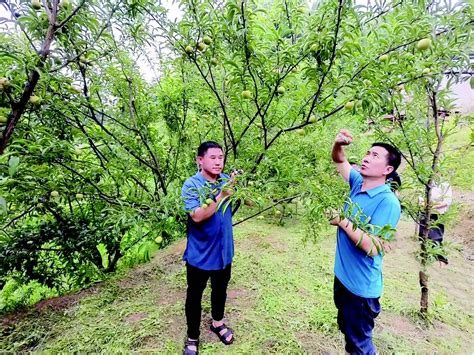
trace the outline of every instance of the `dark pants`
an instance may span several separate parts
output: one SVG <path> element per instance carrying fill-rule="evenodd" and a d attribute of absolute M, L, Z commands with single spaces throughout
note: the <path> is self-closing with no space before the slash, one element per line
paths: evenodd
<path fill-rule="evenodd" d="M 440 215 L 437 214 L 430 214 L 430 220 L 432 224 L 428 232 L 428 238 L 436 245 L 441 246 L 443 241 L 445 228 L 444 224 L 438 223 L 432 223 L 437 221 Z M 420 219 L 419 232 L 420 241 L 423 234 L 427 227 L 423 224 L 423 214 Z M 448 259 L 443 255 L 436 255 L 436 259 L 448 265 Z"/>
<path fill-rule="evenodd" d="M 208 271 L 197 268 L 186 263 L 187 273 L 187 295 L 185 308 L 188 330 L 188 337 L 192 339 L 198 339 L 200 334 L 201 310 L 202 312 L 201 303 L 203 291 L 206 287 L 208 279 L 211 278 L 211 300 L 212 318 L 217 321 L 223 320 L 224 315 L 224 311 L 227 294 L 227 288 L 231 275 L 231 264 L 227 265 L 223 270 Z"/>
<path fill-rule="evenodd" d="M 428 238 L 433 241 L 441 244 L 443 240 L 444 232 L 444 224 L 438 223 L 432 223 L 437 221 L 440 215 L 436 214 L 431 214 L 430 217 L 431 224 L 430 228 L 428 232 Z M 420 223 L 419 232 L 419 236 L 421 237 L 425 231 L 426 227 L 421 221 Z M 420 220 L 423 221 L 423 215 Z"/>
<path fill-rule="evenodd" d="M 344 349 L 351 354 L 376 354 L 375 348 L 372 342 L 372 333 L 374 326 L 374 321 L 381 310 L 379 298 L 365 298 L 352 294 L 335 276 L 334 283 L 334 301 L 338 311 L 337 320 L 339 328 L 344 335 L 346 344 Z"/>

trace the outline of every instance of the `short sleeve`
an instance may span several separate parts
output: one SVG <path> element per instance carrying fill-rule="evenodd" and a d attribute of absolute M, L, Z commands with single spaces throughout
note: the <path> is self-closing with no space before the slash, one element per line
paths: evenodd
<path fill-rule="evenodd" d="M 184 203 L 184 207 L 187 212 L 190 212 L 194 210 L 201 205 L 200 204 L 199 194 L 196 187 L 193 183 L 191 179 L 188 179 L 184 184 L 182 188 L 182 192 L 181 196 Z"/>
<path fill-rule="evenodd" d="M 449 183 L 445 183 L 443 187 L 444 187 L 443 202 L 447 204 L 448 208 L 452 203 L 452 189 Z"/>
<path fill-rule="evenodd" d="M 374 212 L 370 221 L 370 224 L 374 226 L 376 232 L 382 230 L 385 226 L 389 226 L 394 229 L 395 229 L 399 221 L 401 214 L 401 209 L 400 204 L 397 198 L 390 196 L 390 198 L 386 198 L 381 201 Z M 393 232 L 387 232 L 381 238 L 389 238 Z"/>
<path fill-rule="evenodd" d="M 363 179 L 360 173 L 355 170 L 356 169 L 351 168 L 349 177 L 349 181 L 350 189 L 353 190 L 355 186 L 358 186 L 361 182 L 362 184 Z"/>

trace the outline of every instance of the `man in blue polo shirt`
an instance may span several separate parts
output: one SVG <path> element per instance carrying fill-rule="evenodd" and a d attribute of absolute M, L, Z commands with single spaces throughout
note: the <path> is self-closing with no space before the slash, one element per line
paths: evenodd
<path fill-rule="evenodd" d="M 336 137 L 332 151 L 332 158 L 340 174 L 350 185 L 350 203 L 346 203 L 344 210 L 344 218 L 337 217 L 331 221 L 332 225 L 338 226 L 335 262 L 334 301 L 338 312 L 337 319 L 339 327 L 345 338 L 345 350 L 352 354 L 376 354 L 372 340 L 372 331 L 374 327 L 374 320 L 381 311 L 379 300 L 383 288 L 382 269 L 382 252 L 388 245 L 384 240 L 389 236 L 381 229 L 388 225 L 394 229 L 400 218 L 401 209 L 399 201 L 386 183 L 386 177 L 397 169 L 401 161 L 400 152 L 391 145 L 384 143 L 374 143 L 362 161 L 359 172 L 352 168 L 346 158 L 343 147 L 352 143 L 352 136 L 348 130 L 341 130 Z M 359 224 L 354 229 L 354 223 Z"/>
<path fill-rule="evenodd" d="M 232 343 L 234 339 L 232 330 L 223 323 L 227 287 L 231 276 L 231 264 L 234 253 L 231 205 L 224 209 L 225 202 L 232 193 L 233 177 L 221 173 L 224 166 L 224 154 L 221 146 L 215 142 L 209 141 L 201 144 L 198 149 L 196 160 L 200 170 L 193 176 L 187 179 L 182 188 L 182 196 L 188 216 L 187 229 L 187 246 L 182 260 L 186 261 L 187 275 L 187 295 L 185 309 L 188 331 L 183 354 L 198 354 L 201 314 L 201 301 L 203 292 L 210 277 L 211 283 L 211 289 L 212 323 L 210 328 L 224 344 L 228 345 Z"/>

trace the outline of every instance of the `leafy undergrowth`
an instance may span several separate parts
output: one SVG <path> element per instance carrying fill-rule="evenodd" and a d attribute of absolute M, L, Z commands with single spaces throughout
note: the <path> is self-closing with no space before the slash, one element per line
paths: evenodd
<path fill-rule="evenodd" d="M 228 322 L 235 330 L 236 342 L 225 348 L 208 329 L 210 314 L 209 289 L 206 290 L 203 301 L 202 352 L 259 353 L 265 352 L 302 353 L 343 353 L 343 339 L 336 326 L 336 312 L 332 299 L 333 263 L 335 238 L 333 230 L 329 230 L 327 236 L 316 244 L 302 244 L 302 226 L 295 222 L 292 226 L 280 227 L 262 222 L 245 222 L 236 228 L 236 252 L 226 311 Z M 155 254 L 151 263 L 137 267 L 92 288 L 74 295 L 42 301 L 34 307 L 5 316 L 2 321 L 0 348 L 5 351 L 100 352 L 131 351 L 141 352 L 180 353 L 185 335 L 184 303 L 185 295 L 185 270 L 180 258 L 186 241 L 181 241 Z M 384 268 L 385 291 L 382 301 L 383 311 L 377 320 L 374 340 L 379 352 L 413 352 L 470 353 L 474 350 L 471 300 L 473 265 L 459 253 L 450 256 L 450 266 L 441 269 L 435 265 L 430 271 L 431 281 L 430 325 L 419 321 L 417 313 L 419 299 L 418 270 L 414 255 L 417 245 L 412 238 L 413 224 L 402 220 L 394 251 L 386 257 Z"/>

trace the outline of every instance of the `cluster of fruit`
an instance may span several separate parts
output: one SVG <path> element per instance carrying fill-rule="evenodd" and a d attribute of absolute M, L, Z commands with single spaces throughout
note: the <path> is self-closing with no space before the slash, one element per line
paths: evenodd
<path fill-rule="evenodd" d="M 50 196 L 55 199 L 56 197 L 57 199 L 60 195 L 58 191 L 54 190 L 52 192 L 51 190 Z M 84 195 L 81 193 L 77 193 L 76 195 L 76 199 L 79 200 L 84 198 Z"/>
<path fill-rule="evenodd" d="M 32 0 L 31 3 L 32 8 L 36 10 L 40 10 L 42 7 L 42 5 L 41 0 Z M 70 5 L 71 5 L 69 0 L 61 0 L 58 5 L 60 7 L 58 8 L 64 9 L 70 7 Z"/>
<path fill-rule="evenodd" d="M 432 40 L 428 38 L 424 38 L 420 40 L 419 40 L 416 45 L 417 50 L 422 51 L 429 50 L 432 46 Z M 348 101 L 344 106 L 345 109 L 349 110 L 353 110 L 355 106 L 355 101 Z M 384 54 L 379 57 L 380 62 L 388 63 L 390 59 L 390 55 L 388 54 Z M 431 72 L 430 68 L 424 68 L 422 72 L 425 75 L 431 74 Z M 369 86 L 371 84 L 370 80 L 366 79 L 363 81 L 365 85 Z M 400 90 L 404 87 L 400 86 L 396 89 Z"/>

